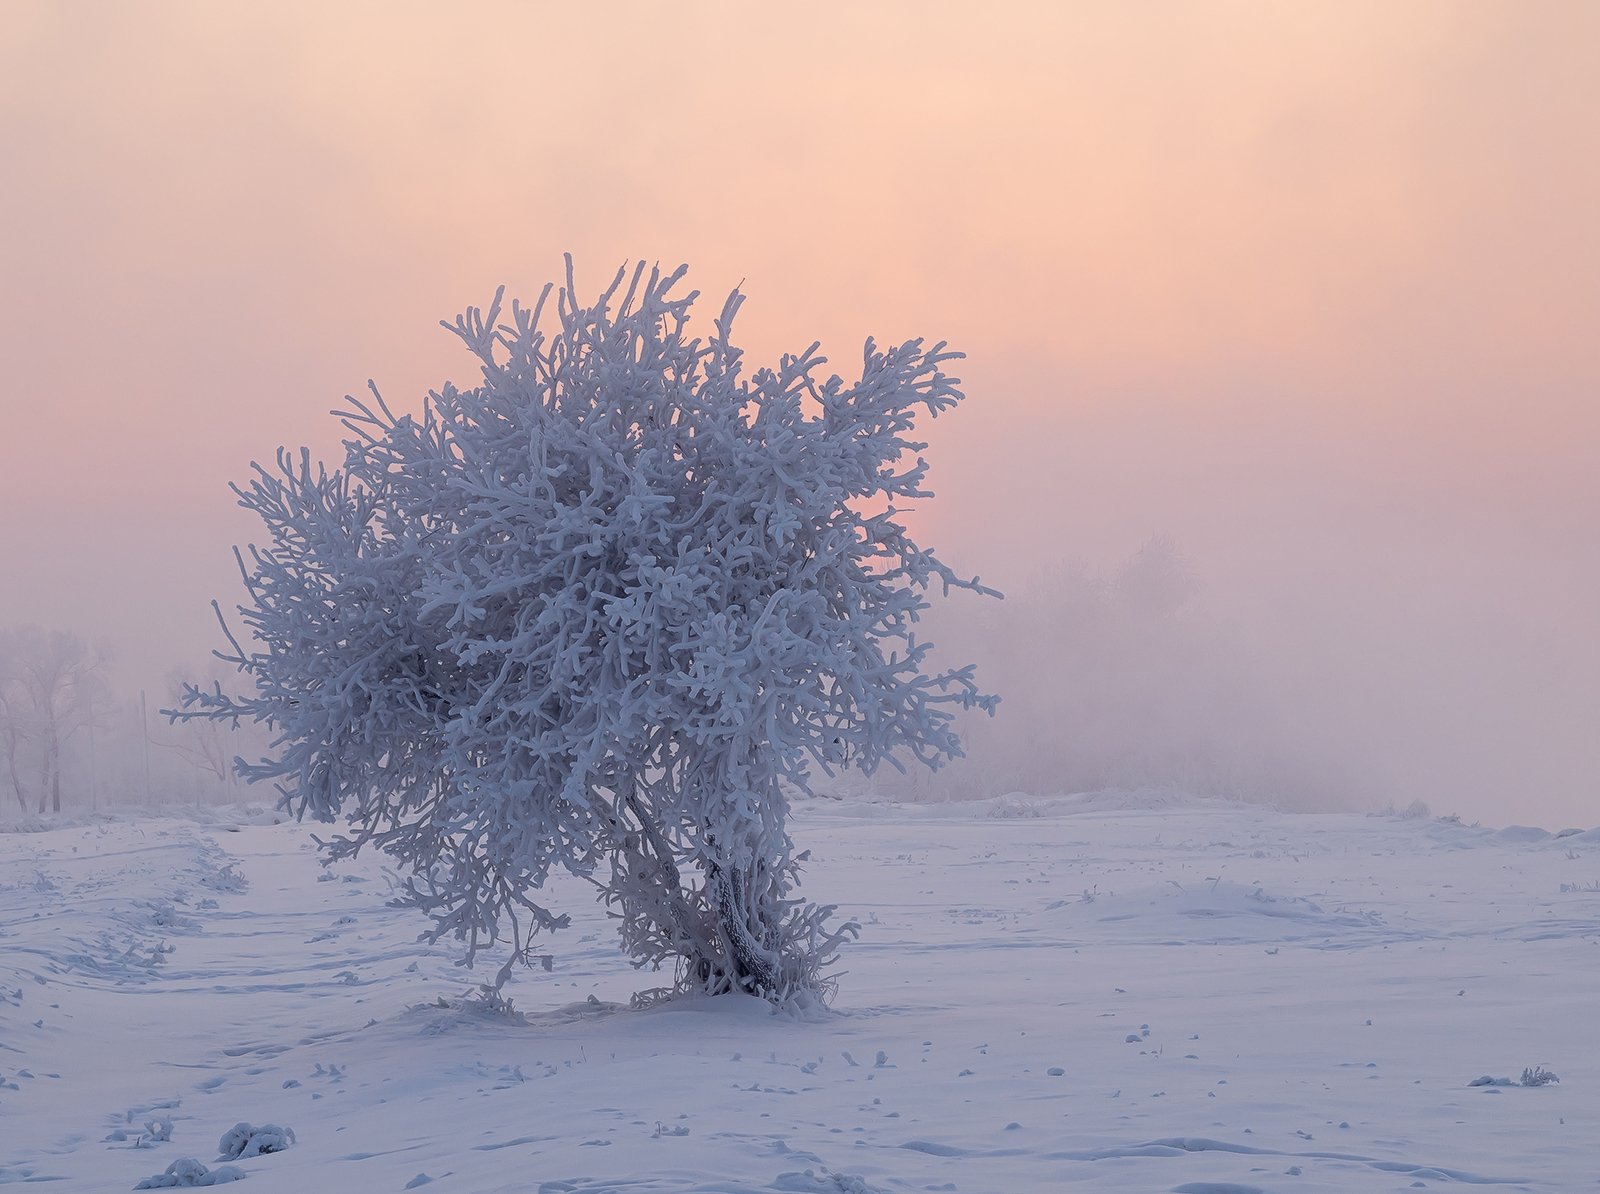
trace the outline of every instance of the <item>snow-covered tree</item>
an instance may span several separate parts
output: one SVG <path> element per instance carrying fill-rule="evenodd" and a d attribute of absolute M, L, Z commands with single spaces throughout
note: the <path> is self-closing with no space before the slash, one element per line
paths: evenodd
<path fill-rule="evenodd" d="M 915 627 L 929 586 L 976 588 L 909 537 L 899 506 L 928 495 L 913 416 L 936 415 L 961 399 L 945 344 L 866 345 L 858 380 L 823 375 L 818 345 L 750 373 L 729 336 L 743 295 L 732 293 L 705 338 L 690 338 L 683 271 L 622 270 L 591 307 L 578 302 L 569 259 L 565 287 L 503 317 L 501 296 L 448 324 L 481 363 L 482 384 L 430 393 L 420 414 L 393 414 L 377 391 L 337 412 L 350 433 L 342 469 L 285 451 L 235 492 L 263 521 L 269 539 L 240 560 L 250 598 L 239 613 L 256 642 L 228 656 L 253 684 L 245 694 L 189 688 L 181 716 L 259 719 L 276 728 L 276 757 L 239 767 L 249 779 L 276 781 L 290 811 L 349 827 L 325 846 L 335 860 L 372 844 L 406 864 L 410 899 L 473 952 L 499 939 L 525 959 L 532 934 L 566 923 L 534 898 L 554 867 L 590 879 L 619 921 L 624 946 L 639 966 L 675 963 L 681 989 L 750 992 L 776 1001 L 825 988 L 824 971 L 854 926 L 830 927 L 831 911 L 795 897 L 799 861 L 786 827 L 789 789 L 807 790 L 814 771 L 912 761 L 934 766 L 960 752 L 951 721 L 959 708 L 993 708 L 967 668 L 932 672 Z"/>

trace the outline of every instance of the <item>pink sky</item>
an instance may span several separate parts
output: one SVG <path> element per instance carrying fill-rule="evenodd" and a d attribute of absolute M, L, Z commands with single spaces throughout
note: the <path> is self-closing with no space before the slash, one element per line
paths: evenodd
<path fill-rule="evenodd" d="M 935 431 L 931 540 L 1002 587 L 1024 583 L 1042 560 L 1115 561 L 1157 531 L 1182 545 L 1218 602 L 1315 667 L 1369 659 L 1412 708 L 1440 694 L 1393 662 L 1403 643 L 1441 690 L 1483 685 L 1485 701 L 1436 717 L 1438 741 L 1508 735 L 1499 777 L 1530 776 L 1556 810 L 1600 821 L 1590 739 L 1600 707 L 1600 461 L 1600 6 L 1582 3 L 622 5 L 589 6 L 366 4 L 13 3 L 0 10 L 0 510 L 0 622 L 59 625 L 114 642 L 127 684 L 149 683 L 210 647 L 209 598 L 234 598 L 229 545 L 250 533 L 224 487 L 281 442 L 333 446 L 329 406 L 373 377 L 397 405 L 471 368 L 436 321 L 507 286 L 531 297 L 571 250 L 590 285 L 630 257 L 690 264 L 694 284 L 714 296 L 743 281 L 745 341 L 758 358 L 820 338 L 845 369 L 865 336 L 944 338 L 968 352 L 969 404 Z"/>

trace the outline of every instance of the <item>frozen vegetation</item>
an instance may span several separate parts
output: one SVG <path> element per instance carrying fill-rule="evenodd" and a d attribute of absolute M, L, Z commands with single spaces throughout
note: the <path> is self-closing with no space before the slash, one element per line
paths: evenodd
<path fill-rule="evenodd" d="M 1330 1194 L 1485 1186 L 1538 1192 L 1592 1189 L 1600 1178 L 1600 1044 L 1592 1031 L 1593 973 L 1600 950 L 1600 833 L 1486 828 L 1425 817 L 1288 814 L 1153 793 L 1109 792 L 1069 799 L 1010 798 L 931 806 L 804 800 L 793 817 L 813 852 L 812 873 L 864 927 L 832 1011 L 796 1015 L 740 994 L 628 1005 L 652 977 L 631 967 L 592 888 L 571 876 L 554 881 L 574 923 L 495 998 L 484 998 L 448 944 L 418 943 L 427 917 L 391 902 L 398 880 L 378 855 L 322 866 L 307 830 L 256 809 L 225 815 L 104 818 L 0 839 L 0 1183 L 34 1181 L 59 1190 L 110 1191 L 246 1179 L 251 1191 L 609 1192 L 1210 1191 Z"/>
<path fill-rule="evenodd" d="M 779 1004 L 825 999 L 838 949 L 858 928 L 796 894 L 802 859 L 787 830 L 788 794 L 847 768 L 939 764 L 961 752 L 952 724 L 959 710 L 995 709 L 966 666 L 934 670 L 918 625 L 929 589 L 987 591 L 911 539 L 903 508 L 930 495 L 914 422 L 952 408 L 962 397 L 945 344 L 865 345 L 853 381 L 830 371 L 817 343 L 768 367 L 749 367 L 731 335 L 743 295 L 731 293 L 704 335 L 692 334 L 684 270 L 622 269 L 592 303 L 576 289 L 569 257 L 564 288 L 547 287 L 534 305 L 469 309 L 452 327 L 471 352 L 483 384 L 431 392 L 419 413 L 394 413 L 379 394 L 347 401 L 343 463 L 332 469 L 285 450 L 234 492 L 261 521 L 262 545 L 242 556 L 248 648 L 227 632 L 242 691 L 189 686 L 178 723 L 271 726 L 272 756 L 240 769 L 251 780 L 271 780 L 294 813 L 347 826 L 325 844 L 332 862 L 378 848 L 404 868 L 404 898 L 474 954 L 509 939 L 512 960 L 534 958 L 535 938 L 569 922 L 543 889 L 564 872 L 597 885 L 636 964 L 673 974 L 668 991 L 753 994 Z"/>

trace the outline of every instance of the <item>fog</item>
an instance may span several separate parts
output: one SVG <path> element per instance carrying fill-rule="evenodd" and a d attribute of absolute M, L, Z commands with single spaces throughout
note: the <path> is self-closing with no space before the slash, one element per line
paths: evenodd
<path fill-rule="evenodd" d="M 469 25 L 423 7 L 275 5 L 268 10 L 21 3 L 0 16 L 0 361 L 0 629 L 39 625 L 108 646 L 108 681 L 125 708 L 217 644 L 209 601 L 238 599 L 230 546 L 252 534 L 225 488 L 281 442 L 337 451 L 331 405 L 373 377 L 397 408 L 444 380 L 469 381 L 471 360 L 436 322 L 507 287 L 530 298 L 573 251 L 581 284 L 596 287 L 625 259 L 684 261 L 708 297 L 743 286 L 742 340 L 757 361 L 820 340 L 845 373 L 866 337 L 946 339 L 963 351 L 966 404 L 928 429 L 934 498 L 913 518 L 951 564 L 1008 593 L 1001 604 L 959 594 L 929 616 L 947 660 L 975 659 L 1002 709 L 970 732 L 971 758 L 906 786 L 923 795 L 1169 783 L 1305 808 L 1429 808 L 1491 823 L 1600 824 L 1600 467 L 1600 132 L 1600 10 L 1581 4 L 1026 6 L 887 4 L 810 19 L 730 5 L 619 7 L 602 16 L 491 6 Z"/>
<path fill-rule="evenodd" d="M 1369 425 L 1341 428 L 1318 416 L 1318 383 L 1284 378 L 1283 393 L 1220 421 L 1201 404 L 1063 412 L 1043 428 L 1005 431 L 1005 497 L 966 474 L 980 446 L 969 440 L 940 494 L 972 484 L 956 554 L 1010 594 L 1003 608 L 956 596 L 935 635 L 968 644 L 1008 703 L 994 727 L 975 727 L 973 767 L 953 767 L 945 783 L 1003 786 L 1018 769 L 995 765 L 997 754 L 1077 763 L 1090 783 L 1094 759 L 1114 743 L 1124 770 L 1105 772 L 1105 782 L 1137 782 L 1150 755 L 1180 756 L 1146 779 L 1272 787 L 1291 805 L 1405 806 L 1416 800 L 1475 819 L 1593 820 L 1600 693 L 1600 636 L 1593 613 L 1599 587 L 1592 412 L 1573 406 L 1563 429 L 1527 425 L 1556 394 L 1526 395 L 1499 420 L 1486 400 L 1478 410 L 1412 407 L 1404 438 L 1373 439 Z M 1181 601 L 1159 611 L 1120 610 L 1116 579 L 1152 535 L 1170 545 L 1188 577 Z M 1453 392 L 1466 408 L 1478 387 L 1464 380 Z M 975 404 L 956 419 L 983 423 Z M 1094 608 L 1072 618 L 1088 592 Z"/>

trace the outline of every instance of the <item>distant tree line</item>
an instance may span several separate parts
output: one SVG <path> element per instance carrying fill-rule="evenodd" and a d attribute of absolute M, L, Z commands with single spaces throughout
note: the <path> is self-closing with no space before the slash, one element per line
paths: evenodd
<path fill-rule="evenodd" d="M 0 816 L 29 816 L 86 811 L 123 804 L 222 803 L 243 798 L 243 790 L 231 767 L 234 755 L 259 753 L 260 743 L 217 722 L 170 726 L 156 712 L 179 692 L 178 669 L 158 692 L 122 693 L 112 685 L 110 649 L 71 632 L 22 626 L 0 629 Z"/>
<path fill-rule="evenodd" d="M 959 726 L 965 757 L 933 774 L 885 775 L 869 786 L 901 798 L 947 800 L 1020 792 L 1035 795 L 1115 789 L 1162 788 L 1307 808 L 1334 807 L 1372 788 L 1337 724 L 1329 723 L 1286 682 L 1287 666 L 1262 649 L 1254 632 L 1205 599 L 1201 583 L 1173 541 L 1158 535 L 1110 570 L 1063 563 L 1041 570 L 992 608 L 946 601 L 929 614 L 930 636 L 957 659 L 972 660 L 1005 700 L 995 719 L 965 716 Z"/>

